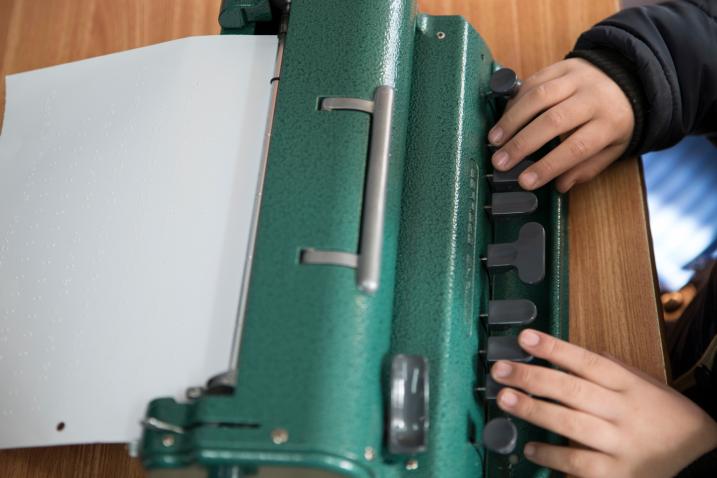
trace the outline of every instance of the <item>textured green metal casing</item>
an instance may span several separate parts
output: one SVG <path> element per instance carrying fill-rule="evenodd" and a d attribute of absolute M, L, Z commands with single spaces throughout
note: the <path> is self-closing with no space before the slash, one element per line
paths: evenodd
<path fill-rule="evenodd" d="M 538 192 L 540 207 L 531 217 L 493 223 L 483 209 L 491 196 L 485 176 L 491 167 L 484 138 L 497 113 L 487 85 L 495 65 L 484 42 L 462 18 L 417 15 L 414 0 L 374 1 L 294 0 L 292 4 L 260 214 L 235 392 L 228 395 L 207 395 L 183 404 L 166 397 L 149 403 L 147 417 L 182 428 L 183 433 L 147 428 L 142 441 L 142 461 L 148 469 L 203 464 L 216 474 L 236 464 L 246 471 L 269 465 L 319 468 L 354 477 L 431 477 L 542 476 L 547 474 L 516 455 L 513 461 L 486 453 L 480 442 L 485 420 L 501 413 L 476 392 L 486 378 L 480 355 L 487 333 L 478 316 L 486 311 L 488 298 L 531 298 L 540 309 L 536 327 L 565 338 L 567 314 L 565 215 L 561 197 L 547 187 Z M 305 248 L 358 252 L 372 116 L 354 111 L 320 111 L 321 97 L 372 98 L 377 86 L 391 85 L 395 92 L 380 288 L 373 295 L 357 289 L 355 269 L 330 265 L 300 264 L 300 252 Z M 388 398 L 387 375 L 391 357 L 400 353 L 426 356 L 430 372 L 430 427 L 426 451 L 415 456 L 398 456 L 387 453 L 385 426 Z M 480 261 L 488 243 L 515 240 L 519 227 L 528 220 L 538 221 L 546 227 L 548 244 L 546 280 L 536 286 L 525 286 L 512 271 L 489 278 Z M 553 440 L 545 432 L 519 423 L 521 443 L 528 439 Z"/>

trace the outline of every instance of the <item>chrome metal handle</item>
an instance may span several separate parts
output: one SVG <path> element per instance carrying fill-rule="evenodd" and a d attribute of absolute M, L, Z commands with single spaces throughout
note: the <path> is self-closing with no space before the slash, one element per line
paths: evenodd
<path fill-rule="evenodd" d="M 362 224 L 357 275 L 358 287 L 367 292 L 375 292 L 379 285 L 384 234 L 385 212 L 389 160 L 394 93 L 393 87 L 381 86 L 375 91 L 373 118 L 371 130 L 371 140 L 366 182 L 364 206 L 362 214 Z"/>
<path fill-rule="evenodd" d="M 375 90 L 373 100 L 350 98 L 325 98 L 321 103 L 321 110 L 329 111 L 336 110 L 350 110 L 366 112 L 373 115 L 370 136 L 370 146 L 365 189 L 364 206 L 362 212 L 360 244 L 356 263 L 358 288 L 365 292 L 374 293 L 379 287 L 384 234 L 385 212 L 394 102 L 394 88 L 383 84 Z M 322 264 L 329 264 L 352 267 L 352 261 L 335 261 L 336 251 L 319 251 L 312 249 L 305 249 L 301 259 L 301 263 Z"/>

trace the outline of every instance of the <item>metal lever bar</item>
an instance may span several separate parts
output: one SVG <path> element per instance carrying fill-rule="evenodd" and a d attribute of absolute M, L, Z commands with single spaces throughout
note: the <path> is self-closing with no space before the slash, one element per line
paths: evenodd
<path fill-rule="evenodd" d="M 357 268 L 357 285 L 363 292 L 374 293 L 379 287 L 383 243 L 389 159 L 394 98 L 394 89 L 390 86 L 384 85 L 378 87 L 375 91 L 373 100 L 350 98 L 324 98 L 321 102 L 320 109 L 325 111 L 340 110 L 349 110 L 365 112 L 373 115 L 372 121 L 364 203 L 362 214 L 360 243 L 355 267 L 352 260 L 346 260 L 346 256 L 351 254 L 334 251 L 321 251 L 313 249 L 304 249 L 300 261 L 305 264 L 330 264 Z M 336 260 L 337 254 L 341 255 L 341 260 Z"/>

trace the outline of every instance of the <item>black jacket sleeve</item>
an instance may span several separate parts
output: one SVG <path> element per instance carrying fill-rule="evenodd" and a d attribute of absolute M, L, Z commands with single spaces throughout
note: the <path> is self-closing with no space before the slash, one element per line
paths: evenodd
<path fill-rule="evenodd" d="M 682 0 L 624 10 L 598 24 L 580 36 L 573 52 L 568 56 L 584 58 L 603 70 L 619 84 L 632 103 L 636 118 L 636 125 L 628 153 L 639 153 L 666 148 L 673 145 L 689 134 L 717 135 L 717 0 Z"/>

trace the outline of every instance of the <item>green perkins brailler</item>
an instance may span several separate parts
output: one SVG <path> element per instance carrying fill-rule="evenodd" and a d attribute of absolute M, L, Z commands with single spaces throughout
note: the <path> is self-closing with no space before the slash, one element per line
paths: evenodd
<path fill-rule="evenodd" d="M 531 326 L 561 337 L 567 337 L 567 246 L 564 199 L 549 187 L 536 191 L 537 210 L 503 219 L 485 210 L 498 188 L 490 185 L 491 166 L 485 137 L 505 101 L 491 93 L 490 78 L 497 68 L 486 45 L 463 18 L 418 15 L 414 0 L 294 0 L 287 9 L 285 2 L 225 0 L 219 18 L 225 33 L 278 33 L 283 15 L 286 32 L 257 227 L 237 363 L 203 390 L 195 389 L 185 404 L 163 397 L 150 402 L 140 454 L 147 469 L 201 465 L 213 476 L 240 476 L 268 466 L 323 469 L 351 477 L 419 477 L 546 476 L 550 473 L 522 458 L 522 445 L 529 440 L 554 441 L 558 438 L 516 419 L 517 440 L 504 455 L 484 448 L 484 424 L 503 415 L 485 392 L 490 337 L 515 336 L 520 328 L 488 326 L 489 300 L 530 300 L 538 313 Z M 527 223 L 539 223 L 545 230 L 545 274 L 536 284 L 526 284 L 514 270 L 488 272 L 489 265 L 533 253 L 532 242 L 515 246 L 515 253 L 487 258 L 489 244 L 513 243 Z"/>

